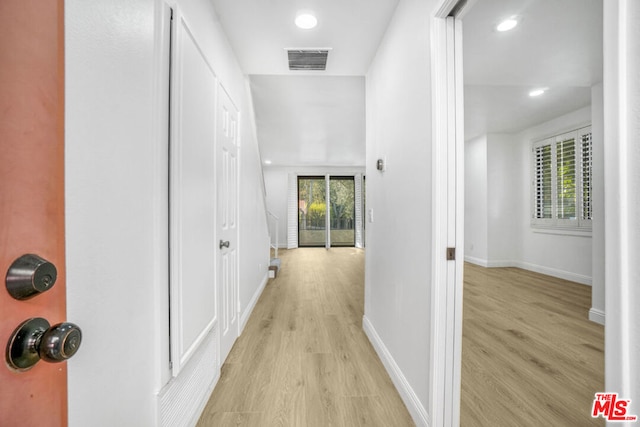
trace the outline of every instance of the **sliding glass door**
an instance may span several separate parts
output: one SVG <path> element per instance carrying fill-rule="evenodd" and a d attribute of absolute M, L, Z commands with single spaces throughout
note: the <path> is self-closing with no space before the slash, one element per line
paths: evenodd
<path fill-rule="evenodd" d="M 298 177 L 298 225 L 299 247 L 326 247 L 326 184 L 324 176 L 307 176 L 305 177 Z"/>
<path fill-rule="evenodd" d="M 331 246 L 355 246 L 355 181 L 353 176 L 341 177 L 337 177 L 331 176 L 329 190 L 330 198 L 330 240 Z"/>
<path fill-rule="evenodd" d="M 356 225 L 355 192 L 355 180 L 353 176 L 330 176 L 328 186 L 325 176 L 299 176 L 298 181 L 298 247 L 327 247 L 327 224 L 329 228 L 330 246 L 355 246 L 356 235 L 355 230 Z M 329 204 L 327 207 L 327 191 L 329 195 Z"/>

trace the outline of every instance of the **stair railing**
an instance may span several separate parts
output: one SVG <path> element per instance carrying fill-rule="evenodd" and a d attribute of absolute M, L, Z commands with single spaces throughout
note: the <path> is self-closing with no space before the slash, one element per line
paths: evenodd
<path fill-rule="evenodd" d="M 279 236 L 279 217 L 269 211 L 267 211 L 268 216 L 275 221 L 275 242 L 271 241 L 270 244 L 271 248 L 273 248 L 275 252 L 275 254 L 274 258 L 278 258 Z"/>

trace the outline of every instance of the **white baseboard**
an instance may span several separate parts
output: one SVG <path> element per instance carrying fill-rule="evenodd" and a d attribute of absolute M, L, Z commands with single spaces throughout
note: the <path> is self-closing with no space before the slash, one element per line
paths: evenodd
<path fill-rule="evenodd" d="M 464 257 L 464 261 L 467 262 L 484 267 L 488 267 L 488 261 L 484 259 L 479 258 L 465 255 Z"/>
<path fill-rule="evenodd" d="M 592 278 L 589 276 L 582 275 L 575 273 L 543 266 L 522 262 L 516 262 L 513 266 L 551 276 L 575 282 L 590 286 L 592 285 Z"/>
<path fill-rule="evenodd" d="M 592 277 L 562 270 L 519 261 L 509 260 L 487 260 L 469 256 L 465 256 L 464 259 L 467 262 L 488 268 L 515 267 L 567 280 L 587 285 L 592 287 Z"/>
<path fill-rule="evenodd" d="M 384 365 L 394 384 L 411 415 L 417 427 L 428 427 L 430 424 L 429 415 L 415 393 L 404 375 L 377 333 L 366 315 L 363 318 L 363 328 L 366 334 Z"/>
<path fill-rule="evenodd" d="M 253 310 L 269 279 L 267 271 L 262 281 L 254 294 L 251 300 L 242 314 L 240 318 L 240 334 L 241 334 Z"/>
<path fill-rule="evenodd" d="M 605 312 L 598 309 L 592 308 L 591 308 L 589 312 L 589 320 L 602 325 L 605 325 Z"/>

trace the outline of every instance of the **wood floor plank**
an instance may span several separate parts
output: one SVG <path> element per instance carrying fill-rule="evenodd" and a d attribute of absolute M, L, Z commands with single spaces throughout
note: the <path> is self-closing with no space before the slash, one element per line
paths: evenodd
<path fill-rule="evenodd" d="M 588 311 L 590 307 L 590 287 L 515 268 L 484 268 L 465 263 L 462 360 L 461 406 L 461 426 L 591 426 L 604 425 L 603 421 L 591 418 L 590 411 L 595 392 L 604 390 L 604 328 L 588 320 Z"/>
<path fill-rule="evenodd" d="M 386 371 L 362 329 L 364 306 L 364 250 L 350 248 L 306 248 L 280 252 L 282 267 L 276 279 L 270 280 L 245 327 L 223 366 L 220 379 L 202 415 L 198 427 L 237 425 L 309 427 L 344 426 L 379 426 L 410 427 L 415 425 Z"/>
<path fill-rule="evenodd" d="M 326 250 L 313 248 L 281 252 L 282 268 L 276 279 L 270 281 L 222 369 L 221 377 L 197 426 L 414 426 L 408 412 L 362 329 L 364 251 L 347 248 Z M 590 416 L 593 393 L 603 391 L 604 344 L 602 327 L 586 320 L 591 301 L 588 287 L 517 269 L 487 269 L 466 265 L 464 300 L 461 418 L 461 426 L 574 426 L 604 425 Z"/>

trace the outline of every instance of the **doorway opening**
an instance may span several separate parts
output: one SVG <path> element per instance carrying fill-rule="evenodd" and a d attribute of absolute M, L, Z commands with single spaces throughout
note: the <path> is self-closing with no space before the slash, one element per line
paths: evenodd
<path fill-rule="evenodd" d="M 591 425 L 590 409 L 594 393 L 604 386 L 602 327 L 589 321 L 592 276 L 596 281 L 592 253 L 591 218 L 581 218 L 581 200 L 591 199 L 591 178 L 580 174 L 591 167 L 591 145 L 583 151 L 581 141 L 591 141 L 591 122 L 598 128 L 597 73 L 591 66 L 599 59 L 596 53 L 590 61 L 582 61 L 591 53 L 574 39 L 586 39 L 597 49 L 597 41 L 588 38 L 597 33 L 602 5 L 595 1 L 569 13 L 556 5 L 543 5 L 517 1 L 508 5 L 498 2 L 476 2 L 455 17 L 461 40 L 456 40 L 456 48 L 463 47 L 464 87 L 464 156 L 462 176 L 465 196 L 464 245 L 458 252 L 464 255 L 462 319 L 459 424 L 495 425 L 502 418 L 518 424 L 526 421 L 552 425 Z M 563 28 L 554 28 L 554 18 L 590 23 L 588 32 L 566 34 Z M 500 33 L 490 20 L 498 22 L 502 15 L 522 17 L 521 24 L 511 33 Z M 554 38 L 554 50 L 541 52 L 526 68 L 520 55 L 538 50 L 547 37 Z M 544 64 L 554 58 L 564 59 L 563 76 L 555 72 L 547 73 Z M 495 398 L 501 401 L 500 408 L 489 409 Z M 588 68 L 593 80 L 588 81 L 582 72 Z M 544 87 L 543 96 L 533 89 Z M 548 410 L 558 404 L 562 411 Z M 576 73 L 576 63 L 584 68 Z"/>

